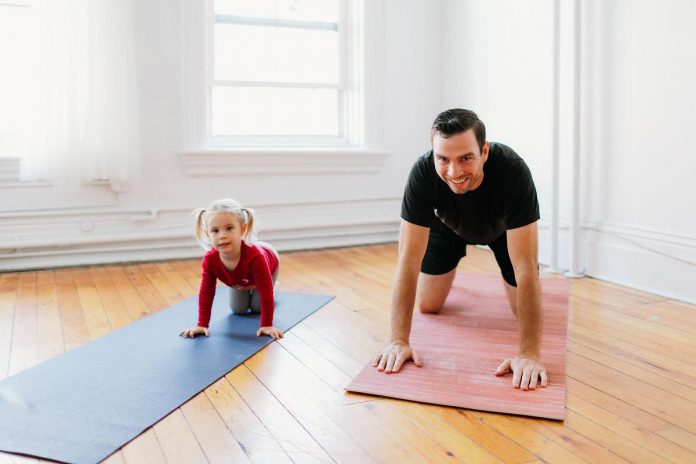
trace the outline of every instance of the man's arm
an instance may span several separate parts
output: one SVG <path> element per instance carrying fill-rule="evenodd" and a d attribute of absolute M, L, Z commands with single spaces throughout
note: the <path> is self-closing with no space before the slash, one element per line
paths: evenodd
<path fill-rule="evenodd" d="M 505 359 L 496 372 L 497 375 L 501 375 L 509 370 L 513 370 L 513 386 L 524 390 L 536 388 L 539 377 L 541 378 L 541 386 L 546 386 L 547 382 L 546 370 L 540 360 L 540 350 L 542 331 L 542 315 L 540 283 L 538 273 L 538 237 L 537 222 L 507 231 L 508 252 L 514 269 L 517 286 L 517 315 L 520 340 L 519 353 L 515 358 Z"/>
<path fill-rule="evenodd" d="M 418 354 L 410 348 L 409 341 L 418 277 L 422 261 L 427 245 L 429 234 L 429 228 L 416 225 L 402 219 L 400 229 L 398 262 L 393 285 L 390 313 L 391 317 L 391 327 L 390 342 L 377 353 L 373 360 L 373 366 L 386 373 L 398 372 L 404 362 L 412 358 L 417 366 L 421 365 Z"/>

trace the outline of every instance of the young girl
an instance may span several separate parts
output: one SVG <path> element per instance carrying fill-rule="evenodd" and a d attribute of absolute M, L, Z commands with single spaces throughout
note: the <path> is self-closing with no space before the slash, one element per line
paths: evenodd
<path fill-rule="evenodd" d="M 274 288 L 279 270 L 279 257 L 275 249 L 269 244 L 259 242 L 253 243 L 253 233 L 254 221 L 253 210 L 241 207 L 234 199 L 222 199 L 213 202 L 207 209 L 201 208 L 196 210 L 196 236 L 200 244 L 209 251 L 202 258 L 202 277 L 199 294 L 199 313 L 197 326 L 183 331 L 180 335 L 186 337 L 193 337 L 200 334 L 209 335 L 208 329 L 217 278 L 230 287 L 230 308 L 236 314 L 244 314 L 250 309 L 254 312 L 260 312 L 260 327 L 256 335 L 268 335 L 276 339 L 283 337 L 283 333 L 272 325 L 274 309 Z"/>

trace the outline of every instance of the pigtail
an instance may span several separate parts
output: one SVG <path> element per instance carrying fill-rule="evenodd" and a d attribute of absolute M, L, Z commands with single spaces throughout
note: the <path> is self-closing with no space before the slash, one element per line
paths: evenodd
<path fill-rule="evenodd" d="M 254 226 L 254 210 L 249 208 L 242 207 L 240 210 L 244 215 L 245 223 L 247 227 L 245 234 L 243 238 L 248 241 L 255 241 Z"/>
<path fill-rule="evenodd" d="M 193 212 L 195 219 L 195 233 L 197 241 L 205 248 L 208 249 L 209 245 L 204 237 L 204 231 L 205 227 L 203 221 L 206 212 L 206 208 L 196 208 Z"/>

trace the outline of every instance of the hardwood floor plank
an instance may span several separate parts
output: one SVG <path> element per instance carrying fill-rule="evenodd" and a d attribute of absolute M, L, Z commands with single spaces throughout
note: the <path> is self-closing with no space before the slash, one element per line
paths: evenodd
<path fill-rule="evenodd" d="M 603 427 L 607 428 L 611 433 L 618 433 L 621 437 L 611 437 L 607 446 L 614 449 L 616 443 L 623 443 L 627 440 L 650 451 L 660 458 L 651 458 L 649 462 L 659 462 L 665 456 L 669 456 L 668 462 L 682 463 L 686 464 L 696 462 L 696 455 L 662 436 L 664 429 L 655 433 L 642 427 L 640 423 L 628 420 L 592 403 L 573 393 L 568 393 L 568 410 L 574 412 L 573 418 L 579 415 Z M 573 424 L 566 421 L 565 425 L 574 429 Z"/>
<path fill-rule="evenodd" d="M 610 330 L 634 335 L 637 329 L 641 332 L 641 339 L 664 347 L 668 347 L 670 351 L 679 351 L 687 355 L 696 351 L 696 341 L 692 335 L 686 332 L 635 319 L 629 316 L 604 310 L 601 315 L 597 314 L 599 308 L 583 305 L 584 311 L 571 311 L 570 318 L 572 322 L 580 322 L 594 330 Z"/>
<path fill-rule="evenodd" d="M 605 335 L 576 326 L 571 329 L 570 341 L 620 358 L 635 365 L 654 369 L 663 375 L 676 380 L 690 382 L 690 378 L 696 378 L 696 367 L 686 365 L 682 362 L 651 350 L 623 341 L 611 336 Z"/>
<path fill-rule="evenodd" d="M 657 435 L 664 438 L 686 450 L 693 455 L 696 455 L 696 434 L 685 430 L 679 427 L 671 427 L 658 431 Z M 677 454 L 670 451 L 667 455 L 671 457 Z M 696 462 L 696 457 L 689 462 Z M 680 452 L 678 456 L 682 456 Z"/>
<path fill-rule="evenodd" d="M 8 376 L 12 342 L 12 337 L 14 324 L 15 308 L 17 297 L 17 292 L 19 277 L 17 273 L 0 273 L 0 380 Z"/>
<path fill-rule="evenodd" d="M 38 345 L 37 322 L 37 274 L 33 271 L 19 273 L 12 332 L 12 337 L 8 375 L 13 375 L 35 365 L 37 361 Z"/>
<path fill-rule="evenodd" d="M 652 352 L 669 360 L 671 359 L 672 363 L 692 365 L 694 362 L 692 354 L 671 348 L 668 341 L 664 339 L 658 340 L 635 336 L 636 331 L 623 331 L 620 325 L 615 325 L 600 323 L 576 317 L 570 317 L 569 337 L 572 341 L 573 336 L 577 333 L 588 336 L 592 338 L 598 338 L 611 344 L 615 340 L 628 346 L 634 346 L 636 350 L 644 350 L 648 352 Z"/>
<path fill-rule="evenodd" d="M 621 373 L 588 359 L 569 353 L 567 375 L 608 393 L 613 396 L 618 397 L 666 421 L 692 432 L 696 432 L 696 423 L 693 419 L 696 415 L 696 404 L 682 399 L 666 391 L 641 382 L 635 378 Z"/>
<path fill-rule="evenodd" d="M 601 463 L 648 462 L 682 464 L 696 462 L 696 371 L 695 306 L 621 286 L 586 278 L 571 281 L 567 378 L 567 420 L 560 422 L 439 406 L 347 393 L 342 389 L 367 364 L 388 337 L 391 288 L 397 257 L 397 245 L 385 244 L 351 248 L 281 253 L 280 290 L 333 294 L 337 298 L 289 331 L 284 339 L 266 348 L 108 458 L 108 463 L 241 462 L 405 462 Z M 200 282 L 200 258 L 161 262 L 0 274 L 0 379 L 197 294 Z M 472 246 L 458 265 L 458 271 L 500 274 L 492 252 Z M 0 462 L 48 462 L 0 452 Z"/>
<path fill-rule="evenodd" d="M 614 449 L 609 449 L 579 433 L 565 424 L 557 421 L 520 417 L 509 417 L 508 419 L 519 423 L 571 452 L 576 456 L 590 463 L 600 462 L 605 463 L 619 463 L 624 464 L 630 462 L 617 454 Z"/>
<path fill-rule="evenodd" d="M 670 427 L 670 423 L 644 410 L 629 402 L 623 400 L 621 396 L 617 397 L 611 395 L 595 387 L 582 382 L 571 377 L 567 377 L 567 381 L 568 393 L 569 394 L 568 401 L 570 403 L 574 395 L 595 406 L 599 407 L 628 421 L 644 430 L 653 432 Z M 582 413 L 585 410 L 575 410 Z"/>
<path fill-rule="evenodd" d="M 140 294 L 126 272 L 125 267 L 107 266 L 105 271 L 117 292 L 121 301 L 122 301 L 129 318 L 133 321 L 137 320 L 148 315 L 150 312 Z"/>
<path fill-rule="evenodd" d="M 138 464 L 142 463 L 155 464 L 167 464 L 166 459 L 161 449 L 155 433 L 154 428 L 149 428 L 135 439 L 127 444 L 121 449 L 125 462 L 129 464 Z"/>
<path fill-rule="evenodd" d="M 562 426 L 567 429 L 572 430 L 593 443 L 610 450 L 615 455 L 622 458 L 628 462 L 649 462 L 657 464 L 671 462 L 652 450 L 651 450 L 632 440 L 628 440 L 605 422 L 601 421 L 599 422 L 591 420 L 582 415 L 572 410 L 567 412 L 566 418 Z"/>
<path fill-rule="evenodd" d="M 245 452 L 220 417 L 205 393 L 200 393 L 186 403 L 181 408 L 184 417 L 188 423 L 209 462 L 214 464 L 219 463 L 233 462 L 246 463 L 250 462 Z"/>
<path fill-rule="evenodd" d="M 418 406 L 430 414 L 436 414 L 461 434 L 467 437 L 504 463 L 515 463 L 526 462 L 535 458 L 535 453 L 524 447 L 506 435 L 483 421 L 475 411 L 466 411 L 448 407 L 422 404 Z"/>
<path fill-rule="evenodd" d="M 70 350 L 89 341 L 89 333 L 82 309 L 73 274 L 73 270 L 69 269 L 55 271 L 54 275 L 57 287 L 58 301 L 63 330 L 64 342 L 66 350 Z"/>
<path fill-rule="evenodd" d="M 328 338 L 314 330 L 309 325 L 301 323 L 292 328 L 292 333 L 298 337 L 305 343 L 316 351 L 327 361 L 331 363 L 351 378 L 359 373 L 364 366 L 359 362 L 348 355 Z"/>
<path fill-rule="evenodd" d="M 326 463 L 335 462 L 327 452 L 289 410 L 285 406 L 280 399 L 273 395 L 249 369 L 246 365 L 242 365 L 231 372 L 225 377 L 254 414 L 272 434 L 283 449 L 294 462 Z"/>
<path fill-rule="evenodd" d="M 140 267 L 136 264 L 124 266 L 125 273 L 138 294 L 141 301 L 144 303 L 147 313 L 151 314 L 167 306 L 167 302 L 149 280 L 147 276 L 142 273 Z"/>
<path fill-rule="evenodd" d="M 75 269 L 74 274 L 75 284 L 89 335 L 92 340 L 100 337 L 108 333 L 113 329 L 106 312 L 102 304 L 96 288 L 88 269 Z"/>
<path fill-rule="evenodd" d="M 696 402 L 696 388 L 691 386 L 696 384 L 696 378 L 692 378 L 675 371 L 671 373 L 665 369 L 661 369 L 646 363 L 643 365 L 636 365 L 611 354 L 604 353 L 598 350 L 581 345 L 571 341 L 569 344 L 569 350 L 573 353 L 635 378 L 642 383 L 646 383 L 664 390 L 691 402 Z M 678 378 L 682 381 L 672 380 L 669 376 Z"/>
<path fill-rule="evenodd" d="M 121 464 L 125 463 L 125 461 L 123 456 L 120 450 L 119 450 L 114 453 L 102 461 L 102 464 Z"/>
<path fill-rule="evenodd" d="M 256 464 L 277 463 L 291 463 L 292 461 L 280 444 L 262 422 L 262 418 L 258 418 L 225 377 L 208 388 L 205 393 L 225 424 L 242 448 L 251 462 Z"/>
<path fill-rule="evenodd" d="M 399 442 L 406 440 L 413 441 L 414 431 L 405 422 L 410 422 L 419 431 L 441 442 L 441 446 L 432 454 L 428 454 L 428 458 L 437 456 L 443 460 L 465 456 L 477 456 L 477 462 L 496 462 L 498 461 L 474 443 L 454 434 L 449 425 L 435 416 L 430 416 L 428 421 L 422 411 L 418 410 L 418 414 L 412 414 L 404 410 L 403 414 L 391 409 L 388 414 L 380 414 L 382 406 L 374 403 L 367 404 L 360 400 L 361 406 L 380 416 L 380 422 L 385 423 L 383 428 L 397 432 L 402 431 L 396 438 Z M 342 393 L 344 388 L 352 378 L 330 363 L 317 352 L 313 350 L 294 334 L 290 333 L 286 338 L 281 341 L 282 346 L 309 370 L 322 380 L 337 393 Z M 351 396 L 345 395 L 348 402 L 355 403 L 350 400 Z M 412 402 L 409 406 L 416 404 Z"/>
<path fill-rule="evenodd" d="M 61 317 L 58 300 L 57 288 L 53 271 L 40 271 L 37 275 L 37 340 L 38 344 L 37 351 L 37 361 L 42 362 L 65 352 L 65 345 Z"/>
<path fill-rule="evenodd" d="M 180 409 L 177 409 L 156 424 L 153 428 L 165 458 L 170 463 L 187 463 L 199 464 L 208 463 L 204 453 L 189 426 Z"/>
<path fill-rule="evenodd" d="M 128 310 L 117 289 L 109 276 L 110 269 L 106 267 L 95 267 L 90 269 L 90 274 L 98 297 L 112 329 L 117 329 L 125 326 L 133 322 L 133 318 Z"/>
<path fill-rule="evenodd" d="M 564 446 L 560 445 L 557 440 L 551 440 L 543 434 L 539 433 L 539 429 L 530 427 L 526 422 L 515 420 L 514 418 L 493 413 L 460 410 L 458 414 L 470 414 L 477 420 L 488 425 L 538 457 L 546 462 L 555 463 L 577 463 L 598 462 L 596 461 L 588 461 L 579 456 L 578 450 L 573 447 L 577 442 Z"/>
<path fill-rule="evenodd" d="M 340 426 L 349 424 L 337 424 L 344 416 L 338 414 L 338 407 L 344 404 L 342 397 L 300 365 L 285 349 L 273 343 L 244 363 L 263 384 L 290 412 L 332 458 L 338 462 L 375 462 L 374 458 L 356 441 L 356 437 L 350 435 Z"/>
<path fill-rule="evenodd" d="M 180 295 L 185 298 L 198 295 L 198 285 L 193 285 L 185 276 L 174 263 L 166 262 L 155 263 L 156 267 L 169 284 L 177 290 Z"/>
<path fill-rule="evenodd" d="M 156 265 L 151 263 L 137 265 L 138 269 L 143 277 L 147 278 L 154 289 L 155 288 L 165 303 L 163 307 L 167 307 L 177 303 L 184 299 L 184 294 L 179 292 L 166 278 Z"/>
<path fill-rule="evenodd" d="M 576 290 L 578 294 L 587 296 L 599 301 L 611 301 L 615 300 L 625 302 L 630 306 L 650 303 L 658 301 L 665 301 L 664 297 L 617 284 L 592 278 L 573 279 L 577 283 Z M 577 294 L 574 290 L 573 295 Z"/>

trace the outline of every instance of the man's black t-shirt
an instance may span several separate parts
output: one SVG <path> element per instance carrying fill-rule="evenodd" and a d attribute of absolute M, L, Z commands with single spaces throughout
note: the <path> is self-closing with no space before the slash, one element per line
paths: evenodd
<path fill-rule="evenodd" d="M 484 165 L 484 177 L 480 186 L 476 189 L 463 194 L 457 194 L 436 174 L 432 150 L 420 157 L 414 165 L 410 173 L 403 197 L 401 217 L 408 222 L 429 228 L 438 219 L 470 244 L 489 244 L 501 235 L 504 231 L 524 226 L 536 221 L 540 218 L 538 201 L 536 191 L 530 171 L 524 161 L 511 148 L 499 143 L 490 143 L 488 159 Z"/>

